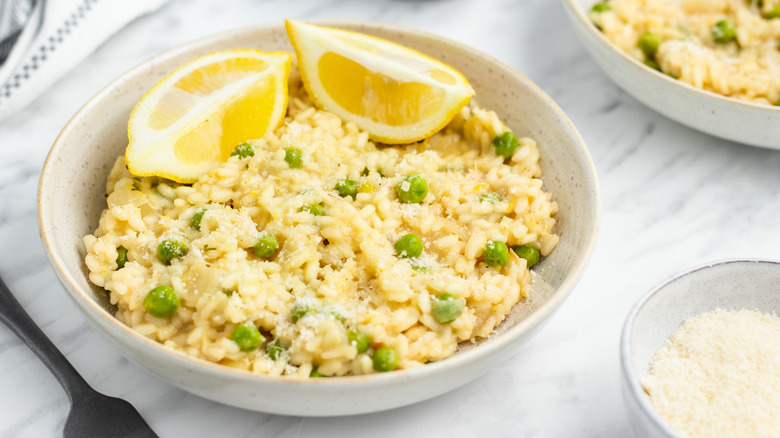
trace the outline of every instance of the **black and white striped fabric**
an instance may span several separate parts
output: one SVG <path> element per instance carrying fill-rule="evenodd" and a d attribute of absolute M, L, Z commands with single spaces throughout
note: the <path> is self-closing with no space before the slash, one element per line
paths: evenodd
<path fill-rule="evenodd" d="M 26 106 L 90 54 L 105 41 L 131 21 L 140 16 L 157 10 L 169 0 L 137 0 L 120 2 L 108 0 L 0 0 L 0 12 L 16 8 L 30 10 L 26 23 L 8 27 L 7 35 L 13 39 L 14 29 L 19 33 L 4 63 L 0 65 L 0 121 L 13 115 Z M 31 5 L 12 6 L 17 2 L 25 2 Z"/>

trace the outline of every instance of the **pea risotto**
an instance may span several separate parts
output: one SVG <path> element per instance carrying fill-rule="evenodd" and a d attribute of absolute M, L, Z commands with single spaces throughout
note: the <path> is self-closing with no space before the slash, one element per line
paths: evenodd
<path fill-rule="evenodd" d="M 780 0 L 607 0 L 593 6 L 589 16 L 609 40 L 625 52 L 648 65 L 692 86 L 734 98 L 761 104 L 780 105 Z"/>
<path fill-rule="evenodd" d="M 441 131 L 418 143 L 392 147 L 374 144 L 359 128 L 313 106 L 295 73 L 289 81 L 290 102 L 282 126 L 263 138 L 238 145 L 229 160 L 190 185 L 181 185 L 159 177 L 133 177 L 119 156 L 107 180 L 107 207 L 94 234 L 84 237 L 90 281 L 108 291 L 118 319 L 143 335 L 194 357 L 263 374 L 309 377 L 363 374 L 415 367 L 453 355 L 461 342 L 488 336 L 518 302 L 528 296 L 534 275 L 528 268 L 554 249 L 559 237 L 552 232 L 557 205 L 542 188 L 538 146 L 532 138 L 518 138 L 508 131 L 494 113 L 469 104 Z"/>

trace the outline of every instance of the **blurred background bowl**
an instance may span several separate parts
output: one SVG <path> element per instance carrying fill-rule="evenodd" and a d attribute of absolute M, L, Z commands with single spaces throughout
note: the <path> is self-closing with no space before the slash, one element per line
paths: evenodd
<path fill-rule="evenodd" d="M 624 52 L 611 42 L 606 37 L 588 18 L 588 10 L 600 0 L 563 0 L 563 4 L 581 41 L 593 59 L 612 81 L 642 103 L 670 119 L 711 135 L 745 144 L 773 149 L 780 149 L 780 106 L 762 105 L 727 97 L 691 86 L 645 65 Z"/>
<path fill-rule="evenodd" d="M 453 357 L 418 368 L 371 375 L 307 380 L 261 375 L 196 359 L 144 337 L 116 320 L 103 290 L 88 283 L 83 236 L 95 230 L 102 210 L 106 207 L 104 194 L 107 175 L 116 157 L 122 154 L 127 144 L 127 120 L 132 109 L 144 92 L 171 70 L 189 60 L 212 51 L 243 47 L 292 51 L 282 23 L 254 26 L 213 36 L 175 48 L 145 62 L 116 79 L 81 108 L 57 138 L 44 165 L 39 185 L 38 213 L 41 237 L 57 276 L 91 325 L 132 361 L 166 381 L 205 398 L 242 408 L 279 414 L 323 416 L 365 413 L 406 405 L 435 396 L 473 380 L 516 352 L 520 345 L 541 327 L 571 292 L 586 266 L 596 239 L 600 209 L 595 171 L 586 146 L 572 124 L 554 102 L 531 82 L 507 66 L 471 48 L 422 32 L 392 25 L 358 21 L 330 20 L 317 23 L 368 33 L 415 48 L 462 71 L 476 91 L 475 99 L 484 107 L 495 111 L 513 132 L 536 139 L 541 150 L 545 187 L 559 204 L 556 231 L 562 237 L 556 250 L 533 269 L 538 273 L 530 298 L 518 304 L 490 338 L 463 344 Z"/>
<path fill-rule="evenodd" d="M 780 262 L 756 260 L 731 260 L 701 266 L 677 275 L 656 287 L 642 297 L 629 313 L 623 329 L 620 348 L 622 392 L 631 424 L 640 437 L 679 437 L 653 408 L 649 397 L 641 387 L 640 381 L 648 372 L 651 361 L 655 354 L 683 323 L 688 318 L 717 309 L 736 311 L 744 309 L 780 314 Z"/>

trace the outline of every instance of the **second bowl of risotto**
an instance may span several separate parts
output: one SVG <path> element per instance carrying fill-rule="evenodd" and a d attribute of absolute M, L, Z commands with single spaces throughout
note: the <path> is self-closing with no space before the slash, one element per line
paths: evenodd
<path fill-rule="evenodd" d="M 670 2 L 658 0 L 564 0 L 564 4 L 581 40 L 596 62 L 615 83 L 647 106 L 676 121 L 711 135 L 741 143 L 780 150 L 780 52 L 776 46 L 780 34 L 780 3 L 773 1 L 753 2 L 741 0 L 691 1 Z"/>
<path fill-rule="evenodd" d="M 39 213 L 42 238 L 58 275 L 88 320 L 129 358 L 169 382 L 201 396 L 247 409 L 292 415 L 344 415 L 388 409 L 432 397 L 467 382 L 510 355 L 548 319 L 573 288 L 593 250 L 599 213 L 596 177 L 587 150 L 575 129 L 553 102 L 527 80 L 504 65 L 472 49 L 413 30 L 375 23 L 332 21 L 326 25 L 381 37 L 420 51 L 459 70 L 473 87 L 474 97 L 438 132 L 407 145 L 385 146 L 353 123 L 315 105 L 294 63 L 285 84 L 290 99 L 279 127 L 261 138 L 240 143 L 216 168 L 185 182 L 131 173 L 122 158 L 127 142 L 127 120 L 138 99 L 165 74 L 203 54 L 242 48 L 293 53 L 283 26 L 274 24 L 229 32 L 171 50 L 126 73 L 93 98 L 64 129 L 48 157 L 40 182 Z"/>

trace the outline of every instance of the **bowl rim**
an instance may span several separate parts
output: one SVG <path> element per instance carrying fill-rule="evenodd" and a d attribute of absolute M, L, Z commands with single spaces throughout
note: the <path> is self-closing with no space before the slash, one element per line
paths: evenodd
<path fill-rule="evenodd" d="M 97 303 L 89 294 L 93 294 L 92 288 L 82 290 L 73 274 L 67 269 L 64 259 L 53 250 L 54 242 L 48 221 L 49 207 L 42 199 L 50 180 L 51 169 L 64 141 L 76 127 L 82 116 L 111 93 L 114 88 L 154 64 L 164 62 L 182 53 L 238 35 L 274 28 L 284 28 L 284 21 L 266 22 L 237 28 L 209 35 L 177 45 L 148 58 L 116 77 L 90 98 L 70 119 L 55 140 L 44 162 L 38 187 L 37 202 L 39 233 L 51 265 L 71 298 L 80 303 L 78 307 L 92 317 L 108 323 L 113 329 L 121 331 L 123 338 L 150 353 L 162 355 L 182 366 L 207 374 L 274 385 L 307 385 L 332 388 L 385 385 L 388 381 L 419 379 L 473 363 L 488 352 L 497 352 L 516 342 L 527 332 L 531 332 L 548 318 L 571 293 L 579 281 L 593 254 L 600 226 L 601 204 L 597 174 L 587 146 L 577 129 L 557 104 L 532 81 L 506 64 L 479 50 L 442 36 L 408 27 L 376 21 L 349 19 L 307 19 L 303 21 L 319 25 L 355 27 L 364 26 L 374 29 L 384 29 L 410 35 L 420 36 L 476 55 L 504 69 L 526 85 L 530 92 L 539 96 L 568 128 L 577 151 L 593 184 L 589 191 L 594 227 L 588 231 L 587 240 L 579 262 L 571 268 L 571 273 L 546 302 L 532 313 L 498 336 L 485 338 L 481 346 L 423 366 L 399 370 L 389 373 L 375 373 L 364 375 L 336 376 L 325 379 L 309 379 L 292 376 L 272 376 L 226 366 L 191 356 L 148 338 L 122 323 Z M 95 330 L 107 338 L 111 336 L 105 329 Z M 124 357 L 125 352 L 117 348 Z"/>
<path fill-rule="evenodd" d="M 621 333 L 620 342 L 620 359 L 621 369 L 625 383 L 628 387 L 628 392 L 636 403 L 657 428 L 664 432 L 670 438 L 677 438 L 682 437 L 660 415 L 652 405 L 649 398 L 640 385 L 638 377 L 631 360 L 631 336 L 636 318 L 646 304 L 669 285 L 692 274 L 719 266 L 734 264 L 743 264 L 748 263 L 758 265 L 771 265 L 780 266 L 780 260 L 753 258 L 728 258 L 702 263 L 670 275 L 641 296 L 637 302 L 633 305 L 625 320 Z"/>
<path fill-rule="evenodd" d="M 586 11 L 579 6 L 578 0 L 563 0 L 564 3 L 577 18 L 589 29 L 591 33 L 597 36 L 598 41 L 620 57 L 641 68 L 641 71 L 651 74 L 663 80 L 669 84 L 678 86 L 690 93 L 695 94 L 704 99 L 712 99 L 722 104 L 737 104 L 753 110 L 761 110 L 773 112 L 780 114 L 780 105 L 774 105 L 760 104 L 731 97 L 726 96 L 715 92 L 698 88 L 674 78 L 657 70 L 653 69 L 626 53 L 606 37 L 592 22 L 588 17 Z"/>

